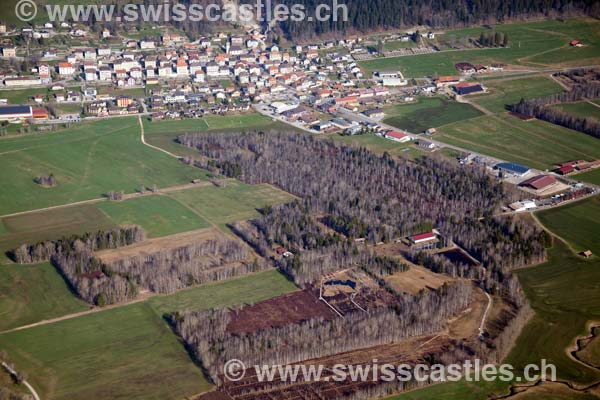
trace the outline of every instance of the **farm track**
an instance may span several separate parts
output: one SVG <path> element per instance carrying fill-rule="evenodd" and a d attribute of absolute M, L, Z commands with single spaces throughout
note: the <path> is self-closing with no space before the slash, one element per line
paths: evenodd
<path fill-rule="evenodd" d="M 27 381 L 28 380 L 24 380 L 23 379 L 22 384 L 27 387 L 30 392 L 35 400 L 41 400 L 38 394 L 35 390 Z M 17 372 L 12 368 L 4 362 L 0 364 L 8 371 L 10 375 L 16 376 Z"/>

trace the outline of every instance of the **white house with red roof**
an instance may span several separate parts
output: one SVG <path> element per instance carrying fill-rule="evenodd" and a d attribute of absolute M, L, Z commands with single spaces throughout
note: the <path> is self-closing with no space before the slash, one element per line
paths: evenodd
<path fill-rule="evenodd" d="M 402 143 L 403 143 L 407 142 L 411 140 L 411 137 L 407 134 L 397 131 L 390 131 L 385 134 L 385 138 Z"/>

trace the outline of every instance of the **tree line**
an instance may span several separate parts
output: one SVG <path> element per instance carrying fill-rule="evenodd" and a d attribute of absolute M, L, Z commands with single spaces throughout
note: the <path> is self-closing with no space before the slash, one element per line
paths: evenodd
<path fill-rule="evenodd" d="M 8 253 L 8 256 L 17 263 L 24 264 L 39 263 L 49 261 L 52 256 L 56 254 L 72 251 L 76 242 L 84 243 L 83 245 L 93 251 L 118 248 L 136 243 L 145 240 L 146 235 L 143 229 L 135 225 L 112 229 L 104 230 L 67 237 L 52 241 L 53 240 L 44 241 L 33 244 L 23 244 Z"/>
<path fill-rule="evenodd" d="M 556 0 L 551 2 L 539 0 L 527 1 L 511 0 L 431 0 L 426 2 L 411 0 L 348 0 L 341 2 L 347 6 L 348 16 L 346 22 L 340 12 L 337 20 L 331 19 L 320 21 L 315 17 L 316 6 L 323 3 L 333 7 L 333 0 L 303 0 L 298 3 L 306 6 L 307 14 L 313 18 L 300 21 L 288 20 L 279 23 L 279 31 L 290 40 L 309 40 L 324 35 L 343 38 L 347 34 L 351 33 L 410 28 L 417 26 L 427 25 L 437 29 L 442 29 L 519 21 L 535 18 L 568 17 L 586 14 L 594 16 L 600 15 L 600 7 L 597 1 L 589 0 L 576 1 L 566 0 Z M 280 0 L 273 2 L 273 7 L 280 2 L 290 7 L 299 2 L 295 0 Z M 244 0 L 243 3 L 251 3 L 251 0 Z"/>
<path fill-rule="evenodd" d="M 600 121 L 592 117 L 583 117 L 574 115 L 551 106 L 563 103 L 570 103 L 588 100 L 598 99 L 600 96 L 600 83 L 596 82 L 582 83 L 574 85 L 570 90 L 557 94 L 544 97 L 526 100 L 522 98 L 518 103 L 508 107 L 511 111 L 529 116 L 584 133 L 596 138 L 600 138 Z"/>

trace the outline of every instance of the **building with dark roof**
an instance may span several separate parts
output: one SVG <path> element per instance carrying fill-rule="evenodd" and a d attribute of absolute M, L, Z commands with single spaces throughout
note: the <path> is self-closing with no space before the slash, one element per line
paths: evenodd
<path fill-rule="evenodd" d="M 498 164 L 493 167 L 499 171 L 499 172 L 518 176 L 523 176 L 530 172 L 530 168 L 526 166 L 515 163 L 507 162 L 502 162 Z"/>
<path fill-rule="evenodd" d="M 33 117 L 32 109 L 31 106 L 8 106 L 4 107 L 0 107 L 0 121 L 8 121 L 29 119 Z"/>

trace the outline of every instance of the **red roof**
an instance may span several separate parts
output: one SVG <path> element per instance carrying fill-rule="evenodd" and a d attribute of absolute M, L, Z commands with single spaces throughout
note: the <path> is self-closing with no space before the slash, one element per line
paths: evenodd
<path fill-rule="evenodd" d="M 450 82 L 459 81 L 460 79 L 459 77 L 453 76 L 440 76 L 437 81 L 440 82 L 444 83 L 445 82 Z"/>
<path fill-rule="evenodd" d="M 574 171 L 576 169 L 571 165 L 565 165 L 560 168 L 557 169 L 556 172 L 562 175 L 565 175 Z"/>
<path fill-rule="evenodd" d="M 575 45 L 580 44 L 580 41 L 576 40 L 574 40 L 570 42 L 571 45 Z"/>
<path fill-rule="evenodd" d="M 391 131 L 387 133 L 386 132 L 386 136 L 389 136 L 398 139 L 402 139 L 408 136 L 409 135 L 396 131 Z"/>
<path fill-rule="evenodd" d="M 552 185 L 558 181 L 552 176 L 548 175 L 538 175 L 527 180 L 521 183 L 520 186 L 529 186 L 536 190 L 540 190 Z"/>
<path fill-rule="evenodd" d="M 415 242 L 420 241 L 434 239 L 436 238 L 435 234 L 432 232 L 426 232 L 428 233 L 423 233 L 411 236 L 411 240 Z"/>

